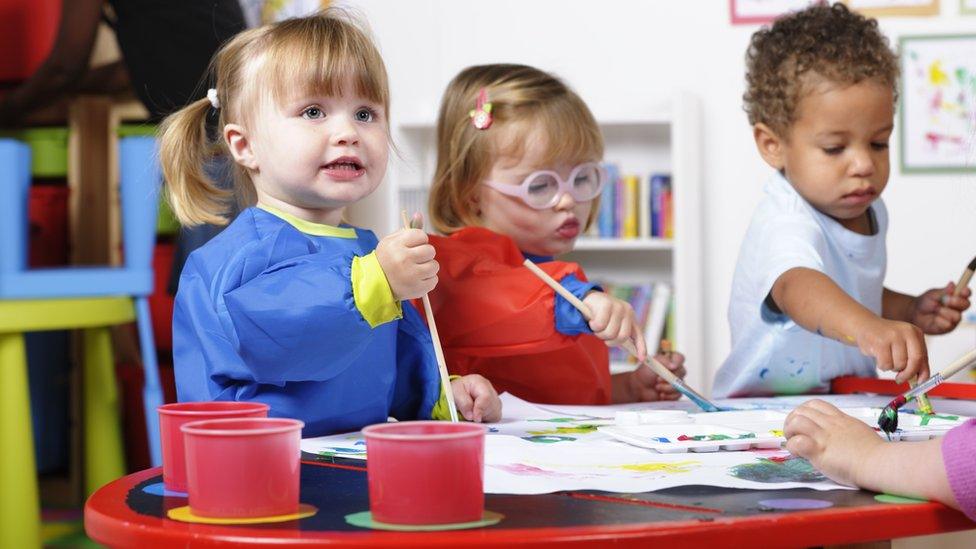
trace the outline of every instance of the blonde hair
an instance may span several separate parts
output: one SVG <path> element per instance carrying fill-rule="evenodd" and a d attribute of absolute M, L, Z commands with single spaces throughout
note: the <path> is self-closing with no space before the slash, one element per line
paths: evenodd
<path fill-rule="evenodd" d="M 217 127 L 221 129 L 232 123 L 247 125 L 259 102 L 267 95 L 278 105 L 298 90 L 318 95 L 337 96 L 342 94 L 345 82 L 352 82 L 355 92 L 372 102 L 382 105 L 385 113 L 389 113 L 389 90 L 386 70 L 380 55 L 364 26 L 346 12 L 333 8 L 309 17 L 289 19 L 240 33 L 224 45 L 211 60 L 209 74 L 213 74 L 219 107 Z M 213 142 L 208 138 L 206 125 L 212 106 L 209 99 L 203 97 L 166 118 L 161 127 L 160 157 L 169 201 L 176 216 L 182 225 L 226 224 L 233 201 L 240 206 L 253 205 L 257 198 L 249 171 L 233 162 L 234 190 L 224 190 L 217 186 L 204 171 L 205 163 L 216 154 L 230 154 L 221 134 Z"/>
<path fill-rule="evenodd" d="M 437 126 L 437 164 L 429 199 L 429 212 L 433 226 L 440 232 L 448 234 L 467 226 L 480 225 L 474 199 L 481 181 L 490 173 L 493 163 L 499 155 L 521 156 L 531 129 L 541 130 L 547 150 L 544 159 L 545 164 L 560 161 L 599 161 L 603 155 L 603 138 L 593 115 L 579 96 L 555 76 L 532 67 L 514 64 L 492 64 L 469 67 L 460 72 L 449 84 L 442 99 Z M 493 123 L 486 131 L 475 128 L 469 115 L 482 89 L 486 91 L 492 110 Z M 587 226 L 592 221 L 598 209 L 596 199 Z M 504 142 L 498 136 L 511 139 Z M 518 131 L 523 125 L 526 131 Z"/>

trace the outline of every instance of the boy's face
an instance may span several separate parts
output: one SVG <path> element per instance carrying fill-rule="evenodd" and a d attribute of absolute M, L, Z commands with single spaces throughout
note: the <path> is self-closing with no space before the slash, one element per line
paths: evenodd
<path fill-rule="evenodd" d="M 840 85 L 818 78 L 797 106 L 796 120 L 781 138 L 763 124 L 756 124 L 754 135 L 763 158 L 774 168 L 782 171 L 799 194 L 821 212 L 832 217 L 849 229 L 863 233 L 868 231 L 866 211 L 886 187 L 890 169 L 888 143 L 893 128 L 894 100 L 891 88 L 870 79 L 853 85 Z"/>

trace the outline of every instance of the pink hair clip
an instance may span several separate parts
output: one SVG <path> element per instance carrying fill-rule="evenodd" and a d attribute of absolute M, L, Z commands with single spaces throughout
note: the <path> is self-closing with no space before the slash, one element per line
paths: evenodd
<path fill-rule="evenodd" d="M 487 129 L 492 125 L 493 119 L 491 112 L 492 110 L 492 103 L 488 101 L 486 89 L 481 87 L 476 104 L 476 108 L 468 112 L 469 116 L 472 120 L 472 124 L 476 129 L 483 130 Z"/>

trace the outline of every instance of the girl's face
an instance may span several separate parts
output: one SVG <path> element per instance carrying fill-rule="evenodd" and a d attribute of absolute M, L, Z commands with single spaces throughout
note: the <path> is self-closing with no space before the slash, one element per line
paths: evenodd
<path fill-rule="evenodd" d="M 270 97 L 265 97 L 247 129 L 230 123 L 224 130 L 225 137 L 236 160 L 251 171 L 258 197 L 258 203 L 274 207 L 308 221 L 333 225 L 340 224 L 343 209 L 369 195 L 378 187 L 386 171 L 389 150 L 388 131 L 382 106 L 359 96 L 351 85 L 346 85 L 342 96 L 320 96 L 313 94 L 297 94 L 283 104 L 277 106 Z"/>
<path fill-rule="evenodd" d="M 506 195 L 484 184 L 488 181 L 500 184 L 520 185 L 529 174 L 539 170 L 553 170 L 566 179 L 578 162 L 561 162 L 554 165 L 543 165 L 546 151 L 545 144 L 536 131 L 527 138 L 522 157 L 501 156 L 496 159 L 489 174 L 480 184 L 476 196 L 477 206 L 483 225 L 489 229 L 512 238 L 521 251 L 534 255 L 553 256 L 571 251 L 590 214 L 593 200 L 577 203 L 569 193 L 562 193 L 553 207 L 546 209 L 535 209 L 527 205 L 519 198 Z"/>

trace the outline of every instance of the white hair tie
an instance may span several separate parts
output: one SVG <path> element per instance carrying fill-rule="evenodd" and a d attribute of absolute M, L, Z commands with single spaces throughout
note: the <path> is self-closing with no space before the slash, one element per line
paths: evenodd
<path fill-rule="evenodd" d="M 209 88 L 206 95 L 208 99 L 215 110 L 220 108 L 220 103 L 218 97 L 216 88 Z"/>

